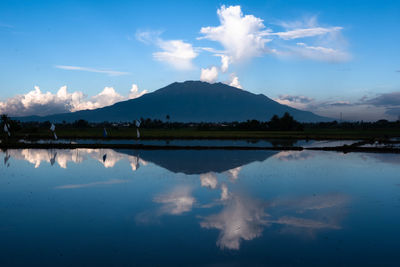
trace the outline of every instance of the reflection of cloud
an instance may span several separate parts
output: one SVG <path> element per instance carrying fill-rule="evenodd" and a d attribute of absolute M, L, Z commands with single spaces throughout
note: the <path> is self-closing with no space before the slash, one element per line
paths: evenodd
<path fill-rule="evenodd" d="M 272 202 L 270 206 L 272 209 L 276 208 L 278 212 L 283 213 L 286 215 L 270 221 L 268 222 L 273 223 L 283 226 L 282 232 L 294 234 L 314 236 L 318 230 L 325 229 L 341 229 L 340 222 L 346 213 L 346 209 L 344 209 L 345 204 L 349 202 L 349 197 L 341 194 L 326 194 L 324 195 L 316 195 L 290 199 L 277 199 Z M 305 218 L 300 218 L 299 216 L 303 217 Z"/>
<path fill-rule="evenodd" d="M 91 187 L 101 185 L 107 185 L 125 183 L 129 181 L 130 180 L 115 179 L 111 179 L 113 180 L 95 182 L 84 184 L 71 184 L 60 186 L 54 187 L 57 189 L 73 189 L 80 188 Z"/>
<path fill-rule="evenodd" d="M 21 160 L 25 160 L 35 165 L 35 168 L 38 168 L 41 164 L 41 162 L 47 162 L 53 165 L 56 161 L 61 168 L 67 168 L 67 162 L 72 161 L 70 162 L 78 163 L 82 162 L 85 158 L 79 153 L 75 153 L 74 150 L 56 150 L 34 149 L 20 149 L 16 150 L 12 149 L 13 150 L 8 150 L 8 153 L 17 159 Z"/>
<path fill-rule="evenodd" d="M 238 167 L 231 169 L 227 171 L 228 176 L 232 182 L 233 181 L 234 181 L 238 179 L 239 174 L 242 167 Z"/>
<path fill-rule="evenodd" d="M 220 198 L 223 202 L 223 200 L 227 200 L 229 197 L 229 193 L 227 185 L 224 182 L 221 186 L 221 196 Z"/>
<path fill-rule="evenodd" d="M 297 209 L 298 212 L 303 212 L 309 210 L 317 210 L 329 208 L 336 207 L 340 206 L 348 202 L 348 197 L 345 196 L 340 194 L 329 194 L 325 195 L 315 195 L 315 196 L 299 198 L 292 202 L 290 206 Z"/>
<path fill-rule="evenodd" d="M 221 231 L 217 240 L 217 244 L 220 248 L 239 249 L 241 240 L 251 240 L 261 235 L 263 228 L 267 223 L 265 219 L 268 215 L 264 211 L 264 207 L 262 203 L 254 200 L 235 196 L 228 200 L 221 213 L 208 216 L 200 223 L 201 227 L 209 229 L 210 228 L 215 228 Z"/>
<path fill-rule="evenodd" d="M 317 231 L 323 229 L 341 229 L 339 222 L 344 214 L 343 205 L 348 202 L 348 197 L 338 194 L 332 194 L 283 200 L 279 199 L 275 200 L 268 204 L 269 210 L 268 215 L 265 211 L 267 203 L 229 193 L 226 184 L 221 184 L 221 202 L 224 206 L 220 213 L 211 215 L 204 218 L 200 223 L 201 227 L 209 229 L 213 228 L 221 230 L 216 244 L 222 249 L 239 249 L 241 240 L 251 240 L 260 236 L 264 228 L 272 224 L 280 225 L 284 232 L 290 232 L 293 234 L 306 234 L 313 235 Z"/>
<path fill-rule="evenodd" d="M 270 223 L 274 223 L 281 224 L 288 226 L 290 226 L 302 228 L 317 229 L 324 229 L 322 228 L 329 229 L 341 229 L 341 227 L 337 225 L 331 224 L 326 223 L 314 220 L 294 217 L 288 216 L 284 216 L 275 221 L 270 221 Z"/>
<path fill-rule="evenodd" d="M 305 160 L 313 157 L 315 155 L 307 151 L 282 151 L 272 157 L 279 159 L 280 161 Z"/>
<path fill-rule="evenodd" d="M 210 173 L 201 174 L 200 176 L 201 186 L 206 187 L 213 189 L 215 189 L 218 183 L 216 175 L 214 173 L 208 172 Z"/>
<path fill-rule="evenodd" d="M 188 187 L 182 187 L 184 186 L 176 188 L 170 193 L 163 195 L 158 196 L 154 198 L 154 202 L 158 203 L 162 203 L 164 205 L 160 209 L 160 215 L 165 214 L 175 215 L 179 215 L 185 212 L 191 211 L 192 207 L 195 202 L 195 198 L 191 196 L 191 189 Z"/>
<path fill-rule="evenodd" d="M 42 162 L 47 162 L 53 165 L 56 161 L 61 168 L 67 168 L 68 162 L 78 163 L 82 162 L 89 157 L 98 160 L 104 167 L 109 168 L 114 167 L 116 163 L 122 160 L 128 160 L 134 172 L 141 165 L 145 165 L 148 163 L 142 160 L 137 156 L 133 156 L 119 153 L 111 149 L 80 149 L 70 150 L 58 149 L 54 150 L 38 149 L 22 149 L 20 150 L 9 150 L 10 155 L 17 159 L 25 160 L 35 165 L 35 168 L 38 168 Z M 107 154 L 106 160 L 103 160 L 103 155 Z"/>
<path fill-rule="evenodd" d="M 372 153 L 368 154 L 364 154 L 363 157 L 364 158 L 371 158 L 380 162 L 396 165 L 399 165 L 400 163 L 400 154 L 392 154 L 386 153 L 388 154 L 380 153 Z"/>

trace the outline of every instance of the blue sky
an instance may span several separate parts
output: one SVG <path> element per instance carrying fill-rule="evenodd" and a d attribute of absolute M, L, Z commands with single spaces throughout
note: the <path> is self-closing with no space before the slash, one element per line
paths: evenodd
<path fill-rule="evenodd" d="M 139 96 L 143 90 L 150 92 L 175 81 L 198 80 L 225 82 L 255 93 L 262 93 L 282 103 L 313 111 L 319 114 L 337 117 L 342 111 L 348 119 L 377 119 L 381 117 L 396 119 L 400 112 L 400 1 L 226 1 L 13 1 L 1 0 L 0 5 L 0 110 L 11 114 L 24 115 L 55 111 L 94 108 L 122 100 Z M 222 55 L 227 60 L 228 66 L 221 64 Z"/>

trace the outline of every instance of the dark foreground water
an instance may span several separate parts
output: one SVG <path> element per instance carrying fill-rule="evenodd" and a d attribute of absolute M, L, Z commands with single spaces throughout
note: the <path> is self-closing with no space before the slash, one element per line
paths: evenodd
<path fill-rule="evenodd" d="M 235 151 L 188 151 L 146 151 L 90 149 L 64 150 L 34 150 L 26 149 L 1 152 L 0 183 L 0 266 L 140 266 L 144 265 L 201 266 L 224 266 L 361 265 L 400 266 L 400 156 L 395 154 L 378 154 L 317 152 Z"/>

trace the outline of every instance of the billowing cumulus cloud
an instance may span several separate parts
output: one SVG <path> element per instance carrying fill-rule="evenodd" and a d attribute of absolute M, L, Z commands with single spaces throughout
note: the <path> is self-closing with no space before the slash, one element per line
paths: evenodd
<path fill-rule="evenodd" d="M 243 14 L 241 6 L 226 6 L 222 5 L 217 11 L 220 24 L 217 26 L 207 26 L 200 29 L 201 36 L 197 40 L 209 40 L 214 41 L 222 46 L 223 51 L 214 48 L 206 47 L 200 49 L 214 54 L 213 55 L 221 58 L 221 67 L 218 69 L 223 73 L 227 72 L 231 65 L 239 64 L 250 59 L 268 54 L 283 58 L 297 58 L 335 63 L 347 61 L 351 59 L 351 55 L 346 50 L 346 43 L 341 34 L 343 27 L 337 26 L 321 26 L 318 22 L 315 16 L 302 21 L 288 22 L 280 22 L 281 31 L 274 31 L 270 28 L 266 27 L 262 19 L 250 14 Z M 236 87 L 241 88 L 238 77 L 235 75 L 228 84 Z"/>
<path fill-rule="evenodd" d="M 231 60 L 235 62 L 249 59 L 253 57 L 260 56 L 268 51 L 265 44 L 271 40 L 264 37 L 270 31 L 266 29 L 263 23 L 263 20 L 252 15 L 243 15 L 242 11 L 240 6 L 222 6 L 217 11 L 218 16 L 220 21 L 220 25 L 214 27 L 210 26 L 201 28 L 200 33 L 204 35 L 198 39 L 206 39 L 219 42 L 223 46 Z"/>
<path fill-rule="evenodd" d="M 210 67 L 212 68 L 201 69 L 201 73 L 200 80 L 203 81 L 211 83 L 217 82 L 216 81 L 218 78 L 218 69 L 214 66 Z"/>
<path fill-rule="evenodd" d="M 50 92 L 42 92 L 38 86 L 35 86 L 33 90 L 23 95 L 18 95 L 8 99 L 6 101 L 0 102 L 0 113 L 4 113 L 12 116 L 45 115 L 83 110 L 88 109 L 94 109 L 110 105 L 120 101 L 137 98 L 148 92 L 145 90 L 139 92 L 137 85 L 133 84 L 128 96 L 123 96 L 118 93 L 111 87 L 106 87 L 98 94 L 90 98 L 86 97 L 83 92 L 78 91 L 69 93 L 66 86 L 63 86 L 54 94 Z"/>
<path fill-rule="evenodd" d="M 237 88 L 242 89 L 242 87 L 239 81 L 239 78 L 234 74 L 232 74 L 230 80 L 229 84 L 228 82 L 229 85 Z"/>

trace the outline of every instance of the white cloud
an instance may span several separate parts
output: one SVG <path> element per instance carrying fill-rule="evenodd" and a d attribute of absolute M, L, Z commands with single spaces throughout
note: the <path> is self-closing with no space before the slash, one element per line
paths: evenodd
<path fill-rule="evenodd" d="M 228 83 L 229 85 L 237 88 L 242 89 L 242 87 L 239 81 L 239 79 L 235 74 L 231 74 L 231 78 L 229 83 Z"/>
<path fill-rule="evenodd" d="M 139 89 L 137 85 L 136 84 L 132 84 L 128 98 L 130 99 L 134 99 L 140 97 L 148 92 L 147 90 L 143 90 L 140 92 L 139 93 Z"/>
<path fill-rule="evenodd" d="M 158 39 L 157 44 L 164 51 L 153 53 L 153 56 L 156 60 L 167 63 L 173 67 L 179 70 L 189 70 L 193 68 L 192 60 L 198 56 L 198 53 L 195 52 L 191 44 L 183 42 L 182 40 L 166 40 Z"/>
<path fill-rule="evenodd" d="M 291 50 L 301 57 L 308 59 L 311 59 L 319 61 L 336 62 L 343 62 L 347 61 L 351 58 L 349 54 L 346 52 L 336 49 L 320 46 L 308 46 L 307 44 L 303 43 L 297 43 L 297 47 L 292 47 Z"/>
<path fill-rule="evenodd" d="M 202 27 L 200 31 L 204 36 L 203 36 L 198 39 L 206 39 L 219 42 L 224 48 L 227 54 L 233 62 L 249 59 L 253 57 L 260 56 L 269 50 L 264 45 L 271 40 L 264 38 L 268 33 L 270 31 L 266 29 L 263 23 L 263 20 L 252 15 L 243 15 L 240 6 L 232 6 L 226 7 L 223 5 L 217 12 L 220 22 L 220 26 L 212 27 Z"/>
<path fill-rule="evenodd" d="M 42 92 L 38 86 L 35 86 L 33 90 L 23 95 L 18 95 L 8 99 L 4 102 L 0 102 L 0 113 L 4 113 L 13 116 L 44 115 L 76 111 L 81 110 L 98 108 L 113 104 L 120 101 L 136 98 L 148 92 L 145 90 L 139 92 L 137 85 L 133 84 L 129 96 L 123 96 L 118 93 L 111 87 L 105 87 L 102 92 L 88 99 L 82 92 L 78 91 L 69 93 L 66 86 L 63 86 L 54 94 L 50 92 Z"/>
<path fill-rule="evenodd" d="M 201 73 L 200 80 L 203 81 L 211 83 L 217 82 L 216 81 L 218 78 L 218 69 L 214 66 L 210 67 L 212 68 L 201 69 Z"/>
<path fill-rule="evenodd" d="M 328 28 L 318 27 L 315 27 L 311 28 L 297 29 L 284 32 L 271 33 L 270 35 L 276 35 L 285 40 L 288 40 L 302 38 L 311 37 L 328 34 L 328 33 L 332 33 L 337 32 L 343 29 L 342 27 L 332 27 Z"/>
<path fill-rule="evenodd" d="M 226 55 L 222 54 L 218 54 L 217 56 L 221 57 L 221 71 L 225 73 L 228 70 L 230 62 L 230 57 Z"/>
<path fill-rule="evenodd" d="M 263 20 L 252 15 L 243 15 L 240 6 L 222 6 L 217 12 L 220 21 L 220 25 L 216 27 L 202 27 L 200 31 L 204 36 L 197 39 L 206 39 L 218 42 L 222 45 L 225 50 L 223 53 L 216 53 L 214 49 L 209 48 L 204 50 L 215 53 L 215 56 L 221 56 L 222 72 L 227 71 L 229 64 L 239 62 L 245 59 L 249 59 L 269 53 L 273 54 L 279 57 L 299 57 L 311 60 L 333 62 L 343 62 L 351 59 L 350 54 L 345 51 L 345 41 L 341 34 L 343 27 L 335 26 L 323 26 L 319 25 L 316 16 L 300 21 L 279 23 L 285 30 L 275 32 L 265 27 Z M 292 41 L 297 39 L 307 39 L 310 45 L 302 43 L 294 44 Z M 271 42 L 269 47 L 265 47 L 267 42 Z"/>
<path fill-rule="evenodd" d="M 285 94 L 283 95 L 279 95 L 279 97 L 274 99 L 277 102 L 284 105 L 290 106 L 295 108 L 304 110 L 309 109 L 310 105 L 311 104 L 315 103 L 314 100 L 314 99 L 304 96 L 298 95 L 300 96 L 290 95 Z"/>
<path fill-rule="evenodd" d="M 187 43 L 182 40 L 165 40 L 160 37 L 161 31 L 138 31 L 136 34 L 136 39 L 146 44 L 151 44 L 155 45 L 163 51 L 153 52 L 153 58 L 158 61 L 166 63 L 174 68 L 178 70 L 190 70 L 194 68 L 192 61 L 194 59 L 198 56 L 198 54 L 190 43 Z"/>
<path fill-rule="evenodd" d="M 110 76 L 116 76 L 127 75 L 130 73 L 126 72 L 123 72 L 111 70 L 103 70 L 92 68 L 76 66 L 60 65 L 56 65 L 55 68 L 66 70 L 84 71 L 88 72 L 101 73 L 106 74 Z"/>

